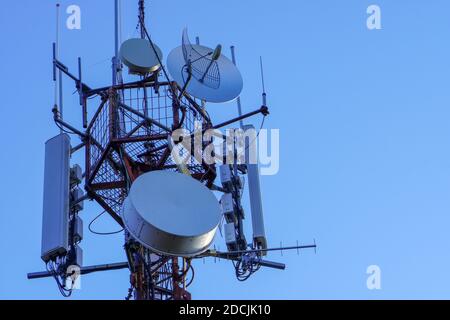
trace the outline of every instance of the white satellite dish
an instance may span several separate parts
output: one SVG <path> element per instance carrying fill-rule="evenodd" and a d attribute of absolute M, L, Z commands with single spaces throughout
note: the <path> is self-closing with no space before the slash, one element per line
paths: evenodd
<path fill-rule="evenodd" d="M 243 87 L 243 79 L 239 71 L 232 61 L 221 54 L 221 45 L 214 49 L 203 46 L 190 44 L 186 28 L 183 33 L 183 45 L 174 49 L 169 55 L 167 64 L 170 73 L 176 82 L 182 86 L 186 86 L 186 91 L 191 95 L 202 100 L 215 103 L 221 103 L 231 101 L 235 99 L 241 94 Z"/>
<path fill-rule="evenodd" d="M 122 217 L 126 228 L 134 238 L 146 247 L 158 253 L 171 256 L 193 257 L 205 252 L 211 245 L 221 219 L 221 213 L 219 203 L 213 193 L 204 185 L 189 176 L 174 172 L 166 171 L 155 171 L 140 176 L 134 183 L 127 198 L 124 203 Z"/>
<path fill-rule="evenodd" d="M 159 61 L 161 61 L 163 56 L 162 52 L 158 46 L 154 45 L 155 49 L 154 50 L 151 44 L 148 40 L 144 39 L 137 38 L 133 38 L 126 41 L 122 44 L 120 51 L 120 57 L 124 64 L 128 67 L 131 74 L 146 74 L 151 73 L 157 71 L 161 67 Z M 155 50 L 157 51 L 158 57 L 155 53 Z"/>

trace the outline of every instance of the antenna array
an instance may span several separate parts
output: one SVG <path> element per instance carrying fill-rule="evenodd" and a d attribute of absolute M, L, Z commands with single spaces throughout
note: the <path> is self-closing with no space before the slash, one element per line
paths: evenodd
<path fill-rule="evenodd" d="M 182 44 L 169 54 L 167 71 L 163 63 L 163 54 L 151 38 L 145 24 L 145 0 L 138 0 L 140 39 L 130 39 L 119 45 L 120 1 L 115 0 L 115 54 L 113 60 L 113 79 L 111 87 L 92 88 L 82 81 L 82 60 L 78 58 L 78 76 L 73 75 L 59 59 L 57 41 L 53 46 L 54 81 L 60 85 L 59 103 L 56 85 L 55 90 L 54 122 L 62 132 L 47 142 L 42 252 L 42 258 L 47 267 L 47 272 L 28 274 L 29 279 L 54 277 L 64 296 L 71 296 L 75 276 L 110 270 L 129 269 L 131 273 L 130 289 L 127 299 L 148 300 L 190 300 L 192 295 L 187 290 L 193 279 L 193 260 L 211 257 L 233 261 L 237 279 L 243 282 L 263 267 L 285 269 L 285 265 L 262 259 L 270 252 L 316 248 L 316 245 L 285 248 L 267 248 L 258 165 L 251 162 L 249 153 L 255 141 L 245 143 L 245 163 L 211 164 L 203 158 L 190 157 L 187 161 L 179 162 L 179 147 L 188 145 L 191 137 L 211 129 L 220 129 L 240 122 L 240 129 L 256 131 L 254 127 L 244 125 L 244 120 L 257 115 L 268 116 L 263 66 L 260 60 L 263 89 L 263 103 L 261 108 L 243 115 L 240 96 L 243 86 L 242 76 L 237 68 L 234 47 L 232 47 L 232 62 L 222 54 L 222 45 L 217 45 L 215 49 L 200 45 L 199 37 L 193 45 L 185 29 L 182 36 Z M 82 261 L 83 224 L 81 217 L 84 200 L 95 200 L 124 230 L 127 262 L 85 267 Z M 62 118 L 61 78 L 63 74 L 74 81 L 80 100 L 83 129 L 78 129 Z M 237 99 L 239 116 L 216 126 L 206 110 L 206 104 L 227 102 Z M 247 177 L 250 196 L 253 240 L 248 242 L 244 230 L 245 213 L 243 207 L 244 177 Z M 227 252 L 219 252 L 209 248 L 223 218 Z M 70 156 L 82 150 L 85 155 L 84 171 L 80 166 L 70 167 Z M 124 83 L 122 77 L 123 63 L 128 67 L 129 73 L 138 77 L 136 81 Z M 77 137 L 81 143 L 72 148 L 69 134 Z M 88 104 L 97 103 L 95 113 L 88 115 Z M 177 140 L 172 137 L 181 128 L 187 133 Z M 200 148 L 203 153 L 210 144 L 202 141 Z M 237 155 L 238 141 L 234 138 L 232 148 Z M 219 203 L 212 191 L 220 192 L 222 196 Z M 83 181 L 86 194 L 78 187 Z M 220 175 L 221 186 L 214 184 Z"/>

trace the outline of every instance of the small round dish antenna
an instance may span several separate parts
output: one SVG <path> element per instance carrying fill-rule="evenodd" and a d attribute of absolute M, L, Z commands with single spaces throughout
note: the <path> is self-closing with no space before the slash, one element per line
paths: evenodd
<path fill-rule="evenodd" d="M 161 61 L 163 56 L 162 52 L 158 46 L 154 45 L 155 49 L 154 50 L 151 44 L 148 40 L 144 39 L 137 38 L 133 38 L 126 41 L 122 44 L 120 51 L 120 57 L 124 64 L 128 67 L 131 74 L 137 74 L 142 75 L 155 72 L 161 67 L 159 61 Z M 155 53 L 155 50 L 157 51 L 159 59 Z"/>
<path fill-rule="evenodd" d="M 122 217 L 126 228 L 134 238 L 146 247 L 160 254 L 172 256 L 193 257 L 205 252 L 211 245 L 221 219 L 221 213 L 219 203 L 213 193 L 204 185 L 187 175 L 168 171 L 154 171 L 141 176 L 135 181 L 123 206 Z"/>
<path fill-rule="evenodd" d="M 193 45 L 189 40 L 186 28 L 183 33 L 183 39 L 182 46 L 175 48 L 170 54 L 168 58 L 168 68 L 170 73 L 176 82 L 184 87 L 184 90 L 194 97 L 213 103 L 221 103 L 231 101 L 235 99 L 241 94 L 243 87 L 243 80 L 239 71 L 232 61 L 221 54 L 222 47 L 219 45 L 214 49 L 199 45 Z"/>

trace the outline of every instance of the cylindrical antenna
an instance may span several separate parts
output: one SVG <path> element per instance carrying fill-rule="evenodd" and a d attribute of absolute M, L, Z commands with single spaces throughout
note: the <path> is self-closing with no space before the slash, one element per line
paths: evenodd
<path fill-rule="evenodd" d="M 119 31 L 118 29 L 119 36 L 118 34 L 119 42 L 119 47 L 122 42 L 123 36 L 123 30 L 122 24 L 123 26 L 122 11 L 122 1 L 120 0 L 118 0 L 118 19 Z"/>
<path fill-rule="evenodd" d="M 120 83 L 122 82 L 121 77 L 121 63 L 119 55 L 120 37 L 121 29 L 121 25 L 120 21 L 121 17 L 121 1 L 119 0 L 115 0 L 115 51 L 112 65 L 113 71 L 113 85 L 115 85 L 119 82 Z"/>
<path fill-rule="evenodd" d="M 115 0 L 115 57 L 118 58 L 119 52 L 119 1 L 121 0 Z"/>
<path fill-rule="evenodd" d="M 241 101 L 240 95 L 237 99 L 238 113 L 240 118 L 243 115 Z M 232 46 L 231 47 L 232 60 L 235 66 L 237 65 L 236 61 L 235 48 L 236 47 Z M 240 122 L 240 127 L 243 128 L 244 128 L 244 123 L 242 119 Z"/>
<path fill-rule="evenodd" d="M 196 40 L 196 45 L 200 45 L 200 39 L 197 35 Z"/>
<path fill-rule="evenodd" d="M 117 85 L 117 76 L 118 56 L 119 46 L 118 41 L 119 43 L 118 35 L 119 31 L 118 20 L 119 0 L 115 0 L 115 18 L 114 16 L 115 24 L 115 48 L 113 61 L 112 65 L 113 71 L 113 85 Z"/>
<path fill-rule="evenodd" d="M 263 61 L 262 57 L 260 57 L 260 61 L 261 75 L 262 82 L 263 94 L 262 93 L 263 101 L 263 106 L 267 106 L 267 97 L 265 85 L 264 69 L 263 65 Z"/>

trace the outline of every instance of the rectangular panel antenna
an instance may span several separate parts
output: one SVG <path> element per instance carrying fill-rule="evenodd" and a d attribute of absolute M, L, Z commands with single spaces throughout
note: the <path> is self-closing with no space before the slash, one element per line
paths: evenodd
<path fill-rule="evenodd" d="M 249 139 L 246 139 L 245 144 L 246 156 L 246 160 L 248 172 L 248 183 L 252 218 L 253 234 L 254 243 L 257 249 L 267 249 L 267 243 L 265 230 L 263 209 L 261 192 L 260 183 L 260 179 L 259 164 L 250 163 L 250 159 L 252 158 L 249 154 L 253 144 L 257 141 L 249 141 Z M 244 126 L 244 131 L 255 130 L 255 127 L 251 125 Z"/>
<path fill-rule="evenodd" d="M 46 144 L 45 155 L 44 190 L 43 213 L 42 236 L 42 245 L 41 258 L 45 263 L 59 256 L 66 254 L 68 249 L 69 218 L 70 202 L 70 154 L 71 150 L 70 141 L 70 137 L 66 134 L 61 134 L 49 140 Z"/>

